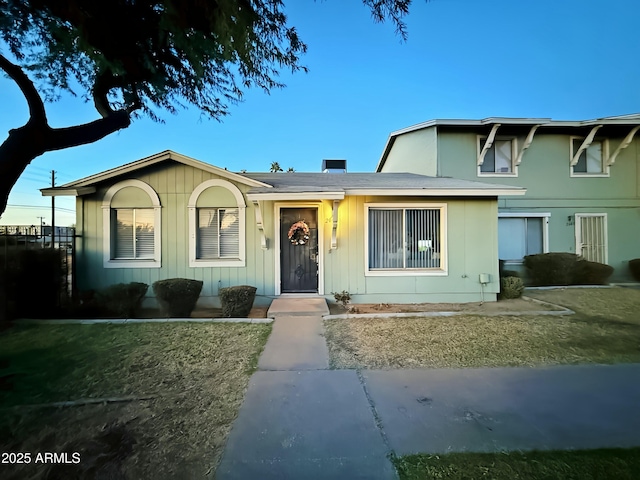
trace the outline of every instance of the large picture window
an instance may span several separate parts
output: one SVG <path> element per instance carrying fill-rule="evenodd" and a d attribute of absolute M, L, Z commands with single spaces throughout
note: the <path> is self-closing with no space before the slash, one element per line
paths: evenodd
<path fill-rule="evenodd" d="M 116 234 L 112 236 L 113 244 L 111 250 L 111 259 L 153 259 L 155 246 L 154 239 L 154 209 L 114 209 L 112 212 L 112 231 Z"/>
<path fill-rule="evenodd" d="M 239 258 L 239 208 L 199 208 L 197 217 L 198 221 L 197 234 L 197 259 L 202 259 Z"/>
<path fill-rule="evenodd" d="M 436 208 L 379 207 L 369 206 L 368 211 L 367 252 L 368 272 L 416 271 L 435 272 L 444 270 L 443 228 L 443 205 Z"/>

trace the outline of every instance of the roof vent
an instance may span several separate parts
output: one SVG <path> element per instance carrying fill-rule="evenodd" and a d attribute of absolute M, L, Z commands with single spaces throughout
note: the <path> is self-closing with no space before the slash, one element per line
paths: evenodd
<path fill-rule="evenodd" d="M 346 173 L 347 169 L 347 161 L 343 159 L 323 159 L 322 164 L 322 173 Z"/>

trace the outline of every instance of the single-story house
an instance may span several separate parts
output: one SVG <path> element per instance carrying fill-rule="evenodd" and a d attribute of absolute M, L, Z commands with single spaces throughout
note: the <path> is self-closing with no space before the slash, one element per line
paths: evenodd
<path fill-rule="evenodd" d="M 57 187 L 42 189 L 44 196 L 72 195 L 76 197 L 77 234 L 76 257 L 77 286 L 80 290 L 100 289 L 116 283 L 137 281 L 150 284 L 159 279 L 182 277 L 204 281 L 200 304 L 217 306 L 220 287 L 248 284 L 257 287 L 258 301 L 281 295 L 313 294 L 332 298 L 331 292 L 349 291 L 354 302 L 458 302 L 495 301 L 499 289 L 498 266 L 498 196 L 524 195 L 525 188 L 407 173 L 236 173 L 169 151 L 164 152 Z"/>

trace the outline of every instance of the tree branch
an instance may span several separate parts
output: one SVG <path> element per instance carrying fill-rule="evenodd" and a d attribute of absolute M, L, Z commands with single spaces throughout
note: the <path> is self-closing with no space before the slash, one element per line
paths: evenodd
<path fill-rule="evenodd" d="M 130 115 L 127 110 L 118 110 L 102 118 L 89 123 L 71 127 L 51 129 L 47 140 L 46 151 L 52 151 L 92 143 L 103 138 L 108 135 L 129 126 L 131 122 Z"/>
<path fill-rule="evenodd" d="M 28 104 L 30 116 L 29 121 L 43 126 L 47 126 L 47 119 L 44 104 L 33 83 L 19 66 L 14 64 L 0 53 L 0 69 L 4 70 L 11 79 L 17 84 L 24 96 Z"/>

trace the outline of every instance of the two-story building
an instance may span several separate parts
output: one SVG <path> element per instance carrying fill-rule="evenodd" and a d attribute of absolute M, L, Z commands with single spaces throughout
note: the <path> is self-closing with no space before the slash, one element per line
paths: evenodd
<path fill-rule="evenodd" d="M 622 282 L 631 280 L 627 261 L 640 257 L 640 134 L 640 114 L 581 121 L 556 121 L 545 118 L 489 118 L 482 120 L 433 120 L 390 133 L 377 167 L 376 172 L 409 172 L 438 177 L 451 177 L 527 188 L 526 195 L 518 197 L 498 197 L 499 258 L 506 261 L 507 269 L 522 270 L 522 259 L 525 255 L 548 252 L 575 252 L 590 260 L 608 264 L 616 268 L 611 280 Z"/>

